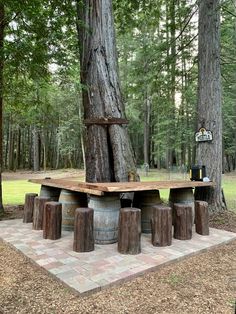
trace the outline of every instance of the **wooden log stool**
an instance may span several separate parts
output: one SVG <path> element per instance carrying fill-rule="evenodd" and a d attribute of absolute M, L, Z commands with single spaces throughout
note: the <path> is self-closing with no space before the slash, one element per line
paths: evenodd
<path fill-rule="evenodd" d="M 52 201 L 53 202 L 49 202 L 45 203 L 44 209 L 43 220 L 43 238 L 46 239 L 56 240 L 60 238 L 61 238 L 61 232 L 62 212 L 62 207 L 61 203 Z"/>
<path fill-rule="evenodd" d="M 201 235 L 209 235 L 209 216 L 208 207 L 208 203 L 204 201 L 195 201 L 195 223 L 196 233 L 200 234 Z"/>
<path fill-rule="evenodd" d="M 174 224 L 174 238 L 181 240 L 188 240 L 192 238 L 192 207 L 187 204 L 175 203 L 174 204 L 174 215 L 175 219 Z"/>
<path fill-rule="evenodd" d="M 39 195 L 36 193 L 28 193 L 26 194 L 25 195 L 25 201 L 24 208 L 23 219 L 23 223 L 30 223 L 34 220 L 33 219 L 34 201 L 35 197 Z"/>
<path fill-rule="evenodd" d="M 33 223 L 32 228 L 35 230 L 42 230 L 43 228 L 43 220 L 44 206 L 46 202 L 50 202 L 51 200 L 52 199 L 48 197 L 38 196 L 34 198 L 34 206 L 33 219 Z"/>
<path fill-rule="evenodd" d="M 94 210 L 90 208 L 78 208 L 75 210 L 74 231 L 74 235 L 73 250 L 77 252 L 89 252 L 94 250 L 94 241 L 93 226 L 94 214 Z"/>
<path fill-rule="evenodd" d="M 141 210 L 137 208 L 132 208 L 126 207 L 128 208 L 121 208 L 120 210 L 119 219 L 118 242 L 118 251 L 123 254 L 139 254 L 141 251 L 141 240 L 140 242 L 141 236 Z"/>
<path fill-rule="evenodd" d="M 152 240 L 153 247 L 154 246 L 170 246 L 172 242 L 172 208 L 167 206 L 161 205 L 157 205 L 153 206 L 153 212 L 151 220 Z"/>

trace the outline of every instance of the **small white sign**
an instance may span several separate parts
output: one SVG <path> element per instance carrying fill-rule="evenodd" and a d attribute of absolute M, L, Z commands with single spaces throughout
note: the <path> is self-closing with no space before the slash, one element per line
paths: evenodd
<path fill-rule="evenodd" d="M 204 128 L 200 128 L 198 132 L 195 133 L 195 141 L 197 142 L 201 142 L 212 141 L 213 139 L 212 132 L 208 130 L 207 130 Z"/>

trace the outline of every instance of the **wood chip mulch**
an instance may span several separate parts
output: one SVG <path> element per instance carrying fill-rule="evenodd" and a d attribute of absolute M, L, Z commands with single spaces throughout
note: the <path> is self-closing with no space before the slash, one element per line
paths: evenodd
<path fill-rule="evenodd" d="M 8 245 L 0 241 L 0 313 L 9 314 L 23 313 L 27 314 L 36 313 L 60 314 L 89 313 L 134 313 L 138 314 L 169 313 L 178 313 L 205 314 L 220 313 L 225 314 L 234 313 L 236 294 L 236 241 L 204 253 L 193 256 L 179 262 L 166 266 L 155 272 L 147 274 L 134 280 L 119 286 L 110 288 L 86 297 L 78 296 L 31 262 L 24 256 Z M 229 212 L 211 217 L 211 226 L 218 227 L 225 225 L 225 230 L 236 231 L 236 213 Z"/>

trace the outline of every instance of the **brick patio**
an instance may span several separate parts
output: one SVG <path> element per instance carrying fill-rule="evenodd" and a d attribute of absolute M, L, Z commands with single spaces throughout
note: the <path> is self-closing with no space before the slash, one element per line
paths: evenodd
<path fill-rule="evenodd" d="M 142 252 L 138 255 L 122 255 L 117 252 L 117 244 L 103 245 L 95 245 L 95 251 L 87 253 L 77 253 L 72 250 L 73 240 L 73 232 L 63 231 L 61 239 L 55 241 L 42 239 L 42 231 L 38 231 L 32 230 L 32 224 L 23 224 L 22 220 L 15 220 L 0 221 L 0 237 L 6 242 L 12 245 L 33 261 L 70 287 L 82 294 L 97 291 L 108 287 L 131 279 L 147 272 L 155 270 L 159 267 L 166 264 L 219 245 L 224 244 L 236 239 L 236 234 L 229 232 L 216 229 L 210 229 L 210 236 L 202 236 L 193 232 L 193 237 L 191 240 L 183 241 L 173 239 L 172 245 L 168 247 L 153 247 L 150 240 L 150 235 L 144 234 L 142 236 L 141 244 Z"/>

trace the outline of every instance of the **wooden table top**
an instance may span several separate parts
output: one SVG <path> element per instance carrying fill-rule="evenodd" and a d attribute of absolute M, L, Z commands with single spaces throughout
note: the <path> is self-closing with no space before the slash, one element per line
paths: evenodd
<path fill-rule="evenodd" d="M 192 181 L 160 181 L 138 182 L 113 182 L 95 183 L 81 182 L 64 179 L 31 179 L 30 182 L 53 187 L 62 188 L 74 191 L 86 193 L 96 195 L 103 195 L 106 193 L 118 192 L 116 193 L 142 191 L 148 190 L 171 189 L 188 188 L 203 187 L 212 186 L 216 185 L 212 182 Z"/>

